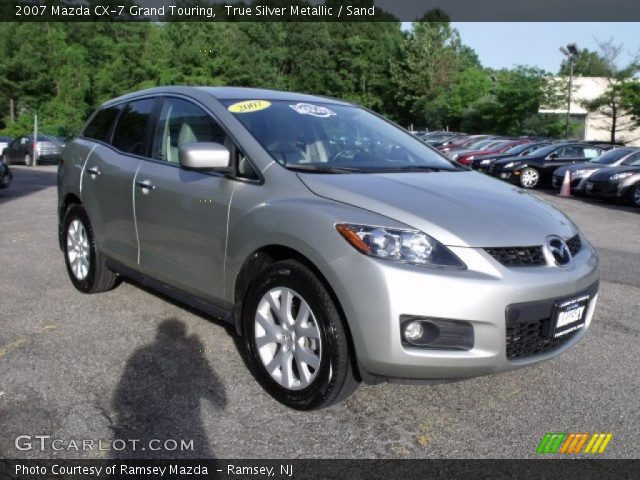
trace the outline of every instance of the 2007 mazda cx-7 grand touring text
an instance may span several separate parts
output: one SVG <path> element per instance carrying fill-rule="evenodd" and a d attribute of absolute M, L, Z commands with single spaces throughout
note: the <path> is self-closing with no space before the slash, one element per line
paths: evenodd
<path fill-rule="evenodd" d="M 592 318 L 598 291 L 597 254 L 567 216 L 525 191 L 459 166 L 397 126 L 364 109 L 339 100 L 275 91 L 239 88 L 163 87 L 129 94 L 103 104 L 92 116 L 81 134 L 66 146 L 58 172 L 60 241 L 71 281 L 82 293 L 109 291 L 121 275 L 231 323 L 243 338 L 253 373 L 265 390 L 282 403 L 298 409 L 320 408 L 343 399 L 362 381 L 440 381 L 496 373 L 548 360 L 582 339 Z"/>

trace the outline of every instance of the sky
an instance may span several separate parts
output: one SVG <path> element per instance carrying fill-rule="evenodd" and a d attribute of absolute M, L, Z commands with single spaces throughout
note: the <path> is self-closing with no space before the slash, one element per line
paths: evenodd
<path fill-rule="evenodd" d="M 626 52 L 620 56 L 620 64 L 628 62 L 633 54 L 640 51 L 640 23 L 605 23 L 567 22 L 563 23 L 525 22 L 452 22 L 452 26 L 459 31 L 463 43 L 473 48 L 478 55 L 483 66 L 495 68 L 510 68 L 516 65 L 536 66 L 556 74 L 564 55 L 558 50 L 561 46 L 575 42 L 579 47 L 597 51 L 598 41 L 606 41 L 613 38 L 615 44 L 623 44 Z"/>

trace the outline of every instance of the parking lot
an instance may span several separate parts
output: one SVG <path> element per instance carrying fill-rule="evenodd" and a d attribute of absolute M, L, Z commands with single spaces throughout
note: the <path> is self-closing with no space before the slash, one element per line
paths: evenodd
<path fill-rule="evenodd" d="M 536 457 L 535 449 L 546 432 L 613 432 L 606 457 L 640 457 L 640 374 L 640 213 L 634 208 L 572 198 L 559 198 L 549 192 L 535 192 L 570 215 L 597 248 L 601 258 L 601 289 L 595 317 L 585 340 L 555 360 L 527 369 L 454 383 L 431 386 L 386 384 L 362 387 L 346 402 L 322 411 L 307 413 L 288 410 L 263 392 L 244 365 L 239 343 L 222 324 L 127 281 L 108 293 L 89 296 L 80 294 L 71 286 L 57 242 L 55 167 L 14 167 L 14 185 L 0 192 L 0 430 L 0 458 L 105 458 L 145 456 L 242 458 L 329 457 L 352 458 L 427 458 L 431 457 L 490 458 Z M 16 449 L 14 442 L 18 435 L 46 435 L 62 439 L 193 439 L 194 451 L 134 452 Z"/>

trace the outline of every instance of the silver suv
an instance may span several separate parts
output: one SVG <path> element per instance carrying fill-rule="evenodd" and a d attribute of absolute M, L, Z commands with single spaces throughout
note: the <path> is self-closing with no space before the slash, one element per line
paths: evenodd
<path fill-rule="evenodd" d="M 455 164 L 409 133 L 373 113 L 343 101 L 300 94 L 243 88 L 171 87 L 135 92 L 105 103 L 90 118 L 81 135 L 67 145 L 58 171 L 60 243 L 72 284 L 83 293 L 111 290 L 123 275 L 232 324 L 244 341 L 253 373 L 267 392 L 284 404 L 297 409 L 321 408 L 345 398 L 360 382 L 375 383 L 388 380 L 439 381 L 496 373 L 544 361 L 568 349 L 584 336 L 593 315 L 598 293 L 598 255 L 566 215 L 526 192 Z"/>

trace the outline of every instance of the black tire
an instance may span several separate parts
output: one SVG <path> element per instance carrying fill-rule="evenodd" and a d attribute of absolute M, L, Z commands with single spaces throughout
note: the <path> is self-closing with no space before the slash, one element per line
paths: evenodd
<path fill-rule="evenodd" d="M 541 177 L 540 172 L 536 169 L 532 167 L 525 167 L 520 173 L 520 177 L 519 182 L 521 187 L 527 189 L 535 189 L 540 183 Z M 528 175 L 535 176 L 535 181 L 530 182 L 528 179 L 533 178 Z"/>
<path fill-rule="evenodd" d="M 32 162 L 32 159 L 30 155 L 29 154 L 25 154 L 24 160 L 24 164 L 27 166 L 31 166 Z"/>
<path fill-rule="evenodd" d="M 327 407 L 346 398 L 358 388 L 358 382 L 354 374 L 348 336 L 338 310 L 331 296 L 323 284 L 309 268 L 294 260 L 285 260 L 274 263 L 261 272 L 248 288 L 243 306 L 243 323 L 244 341 L 250 366 L 256 378 L 267 393 L 286 406 L 300 410 L 311 410 Z M 260 301 L 265 293 L 276 287 L 283 287 L 291 289 L 306 301 L 317 322 L 322 342 L 319 367 L 316 376 L 307 387 L 299 390 L 288 389 L 282 386 L 271 377 L 260 358 L 255 338 L 255 317 Z"/>
<path fill-rule="evenodd" d="M 87 294 L 104 292 L 113 289 L 116 284 L 118 279 L 117 275 L 106 267 L 104 257 L 96 248 L 94 235 L 90 221 L 86 212 L 82 206 L 77 204 L 72 204 L 67 210 L 63 218 L 62 243 L 67 271 L 71 281 L 75 288 L 80 291 Z M 85 278 L 80 281 L 73 272 L 67 252 L 69 225 L 75 220 L 79 220 L 82 224 L 87 234 L 89 246 L 89 267 L 88 272 Z"/>
<path fill-rule="evenodd" d="M 637 184 L 631 187 L 630 191 L 629 198 L 631 205 L 640 208 L 640 183 Z"/>

